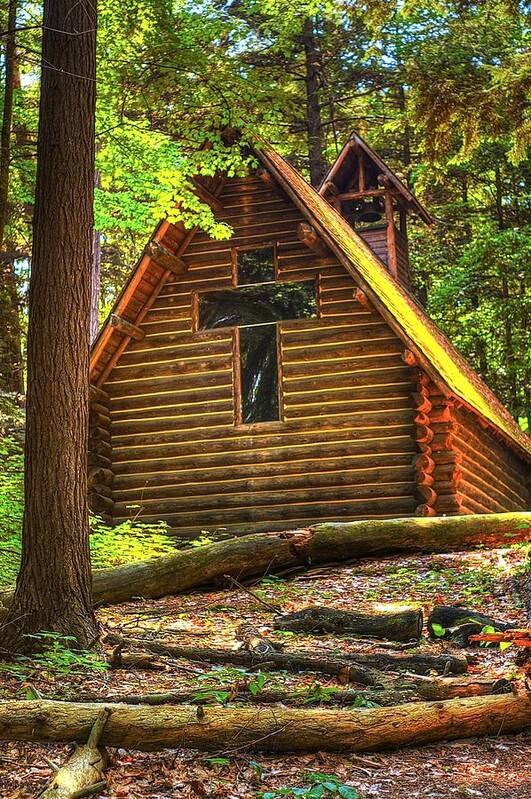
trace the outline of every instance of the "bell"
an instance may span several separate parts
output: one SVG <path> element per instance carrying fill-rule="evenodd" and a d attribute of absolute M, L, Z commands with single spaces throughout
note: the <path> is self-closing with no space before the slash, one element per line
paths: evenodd
<path fill-rule="evenodd" d="M 370 200 L 361 200 L 356 202 L 353 209 L 353 221 L 360 223 L 371 223 L 378 222 L 382 217 L 382 211 L 383 211 L 381 199 L 379 197 L 375 197 Z"/>

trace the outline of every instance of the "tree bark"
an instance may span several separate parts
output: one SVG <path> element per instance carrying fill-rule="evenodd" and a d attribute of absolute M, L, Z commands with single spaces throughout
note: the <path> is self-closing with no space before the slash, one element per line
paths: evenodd
<path fill-rule="evenodd" d="M 233 752 L 244 749 L 275 752 L 296 751 L 369 751 L 481 735 L 497 735 L 525 730 L 531 725 L 531 699 L 527 696 L 516 696 L 508 695 L 455 699 L 444 702 L 406 704 L 391 708 L 351 709 L 344 711 L 336 709 L 228 708 L 198 707 L 138 707 L 122 705 L 108 705 L 111 713 L 101 740 L 104 745 L 145 751 L 182 747 L 211 751 Z M 0 739 L 43 742 L 85 740 L 102 705 L 37 700 L 0 702 Z"/>
<path fill-rule="evenodd" d="M 225 575 L 234 575 L 240 579 L 265 575 L 287 569 L 302 569 L 317 565 L 400 552 L 445 552 L 469 548 L 478 545 L 492 546 L 529 540 L 531 536 L 531 512 L 515 513 L 377 520 L 322 524 L 289 533 L 259 534 L 237 537 L 204 546 L 179 551 L 172 555 L 93 572 L 93 596 L 95 604 L 126 602 L 135 596 L 155 598 L 178 593 L 209 584 Z M 0 600 L 6 608 L 11 601 L 12 593 L 7 591 L 0 594 Z"/>
<path fill-rule="evenodd" d="M 8 203 L 13 107 L 15 84 L 16 27 L 18 0 L 9 0 L 7 33 L 5 39 L 5 73 L 2 124 L 0 139 L 0 325 L 0 391 L 22 394 L 24 390 L 18 291 L 12 256 L 8 254 L 5 232 L 9 217 L 9 201 Z"/>
<path fill-rule="evenodd" d="M 421 610 L 411 608 L 400 612 L 375 612 L 347 611 L 324 607 L 308 607 L 294 613 L 275 617 L 274 628 L 298 632 L 351 634 L 358 635 L 366 635 L 401 642 L 417 639 L 421 636 L 423 624 L 423 615 Z"/>
<path fill-rule="evenodd" d="M 88 411 L 88 372 L 93 210 L 96 4 L 81 4 L 73 0 L 47 0 L 44 5 L 42 69 L 32 267 L 29 303 L 27 423 L 26 434 L 25 508 L 21 568 L 10 612 L 0 635 L 3 650 L 28 651 L 40 643 L 27 635 L 45 630 L 75 637 L 78 646 L 89 647 L 97 637 L 97 626 L 92 607 L 88 529 L 86 451 Z"/>
<path fill-rule="evenodd" d="M 305 22 L 303 40 L 305 59 L 306 116 L 310 179 L 312 186 L 318 187 L 327 172 L 327 166 L 324 156 L 323 130 L 320 97 L 320 54 L 312 20 L 309 19 Z"/>

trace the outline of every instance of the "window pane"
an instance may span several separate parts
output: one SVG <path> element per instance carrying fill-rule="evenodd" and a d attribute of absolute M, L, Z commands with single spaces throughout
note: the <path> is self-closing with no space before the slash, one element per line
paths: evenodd
<path fill-rule="evenodd" d="M 242 404 L 242 423 L 248 423 L 279 420 L 278 381 L 277 342 L 276 325 L 272 324 L 258 327 L 246 328 L 240 328 L 240 357 Z"/>
<path fill-rule="evenodd" d="M 274 261 L 274 247 L 267 247 L 254 250 L 243 250 L 237 252 L 238 276 L 237 281 L 239 285 L 268 282 L 275 280 Z"/>
<path fill-rule="evenodd" d="M 269 285 L 253 286 L 246 286 L 201 294 L 199 301 L 199 329 L 259 324 L 283 320 L 317 316 L 317 306 L 314 280 L 300 283 L 273 283 Z"/>

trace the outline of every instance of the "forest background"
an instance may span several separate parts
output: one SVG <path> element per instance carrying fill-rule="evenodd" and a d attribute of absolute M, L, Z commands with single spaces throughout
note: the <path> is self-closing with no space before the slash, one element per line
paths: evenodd
<path fill-rule="evenodd" d="M 96 225 L 94 271 L 97 302 L 94 317 L 103 320 L 154 227 L 162 217 L 176 218 L 175 205 L 181 203 L 181 215 L 221 239 L 231 234 L 194 195 L 189 178 L 194 174 L 246 168 L 239 149 L 226 149 L 215 132 L 227 126 L 262 134 L 316 186 L 353 128 L 360 132 L 425 204 L 436 220 L 430 229 L 420 221 L 409 229 L 415 287 L 421 302 L 526 429 L 530 420 L 528 295 L 525 282 L 531 255 L 531 152 L 529 4 L 512 0 L 460 1 L 333 0 L 292 3 L 285 0 L 129 0 L 126 5 L 100 0 L 98 31 Z M 3 110 L 2 155 L 0 166 L 1 287 L 0 292 L 0 393 L 23 392 L 26 304 L 30 260 L 38 114 L 41 7 L 36 2 L 11 0 L 1 5 Z M 207 138 L 216 144 L 198 157 L 198 149 Z M 5 127 L 12 96 L 12 116 Z"/>

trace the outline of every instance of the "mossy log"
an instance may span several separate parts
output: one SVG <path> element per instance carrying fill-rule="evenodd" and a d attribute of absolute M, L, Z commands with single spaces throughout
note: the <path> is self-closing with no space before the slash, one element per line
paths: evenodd
<path fill-rule="evenodd" d="M 531 724 L 531 700 L 529 696 L 506 695 L 455 699 L 444 702 L 410 703 L 393 707 L 353 709 L 233 708 L 182 706 L 149 707 L 114 704 L 109 706 L 111 713 L 101 740 L 102 744 L 144 751 L 183 747 L 207 751 L 226 751 L 248 749 L 273 752 L 300 751 L 371 751 L 481 735 L 497 735 L 526 730 Z M 95 703 L 86 704 L 41 700 L 0 702 L 0 740 L 40 742 L 86 740 L 102 705 Z"/>
<path fill-rule="evenodd" d="M 343 523 L 319 524 L 306 529 L 283 533 L 249 535 L 179 551 L 172 555 L 93 572 L 93 595 L 95 604 L 125 602 L 133 597 L 156 598 L 186 591 L 209 583 L 228 574 L 239 579 L 272 573 L 285 568 L 306 568 L 313 565 L 400 552 L 443 552 L 481 545 L 491 545 L 531 539 L 531 512 L 446 517 L 410 517 L 388 520 L 366 520 Z M 10 602 L 11 592 L 5 592 L 1 597 L 4 603 Z"/>
<path fill-rule="evenodd" d="M 421 610 L 413 608 L 391 612 L 377 612 L 347 611 L 325 607 L 316 606 L 306 608 L 291 614 L 276 616 L 274 624 L 275 628 L 294 632 L 352 634 L 361 636 L 365 635 L 387 640 L 403 642 L 420 638 L 423 626 L 423 615 Z"/>
<path fill-rule="evenodd" d="M 100 709 L 97 714 L 86 744 L 77 747 L 64 766 L 57 768 L 56 773 L 52 781 L 39 796 L 39 799 L 81 799 L 85 797 L 94 796 L 105 788 L 104 772 L 106 765 L 106 755 L 104 750 L 98 746 L 110 713 L 100 705 Z"/>

